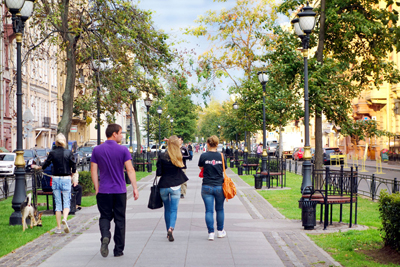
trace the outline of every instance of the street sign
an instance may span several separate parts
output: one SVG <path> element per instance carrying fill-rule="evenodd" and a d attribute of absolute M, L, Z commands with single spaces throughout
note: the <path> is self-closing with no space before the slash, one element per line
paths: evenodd
<path fill-rule="evenodd" d="M 76 125 L 71 125 L 70 133 L 71 132 L 77 132 L 78 128 L 78 126 Z"/>

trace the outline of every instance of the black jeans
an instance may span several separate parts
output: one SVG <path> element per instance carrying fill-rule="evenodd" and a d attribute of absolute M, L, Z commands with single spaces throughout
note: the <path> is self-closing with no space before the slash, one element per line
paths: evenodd
<path fill-rule="evenodd" d="M 127 198 L 126 193 L 120 194 L 106 194 L 98 193 L 96 197 L 98 209 L 100 213 L 99 227 L 101 234 L 101 240 L 105 237 L 111 238 L 110 225 L 111 221 L 114 219 L 115 226 L 114 235 L 114 240 L 115 244 L 114 251 L 114 255 L 123 252 L 125 244 L 125 224 L 126 208 Z"/>
<path fill-rule="evenodd" d="M 82 186 L 78 184 L 78 185 L 74 187 L 72 184 L 72 188 L 73 190 L 76 194 L 76 205 L 80 206 L 81 205 L 82 193 Z"/>

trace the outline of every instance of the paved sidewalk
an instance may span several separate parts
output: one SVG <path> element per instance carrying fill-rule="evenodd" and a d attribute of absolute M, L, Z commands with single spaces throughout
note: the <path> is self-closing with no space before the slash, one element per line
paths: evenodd
<path fill-rule="evenodd" d="M 300 221 L 286 219 L 252 188 L 245 183 L 235 174 L 228 169 L 228 175 L 235 181 L 239 195 L 225 204 L 225 228 L 228 236 L 209 241 L 204 217 L 204 206 L 201 196 L 201 180 L 198 176 L 199 171 L 197 165 L 199 154 L 195 154 L 194 160 L 189 162 L 187 174 L 189 178 L 187 196 L 180 201 L 176 228 L 174 232 L 175 242 L 169 242 L 166 237 L 166 232 L 162 209 L 156 210 L 148 210 L 147 205 L 153 174 L 139 181 L 140 195 L 139 200 L 134 201 L 130 196 L 127 207 L 127 222 L 125 256 L 114 258 L 112 252 L 114 245 L 113 239 L 109 245 L 110 253 L 106 259 L 100 255 L 100 235 L 98 227 L 98 215 L 97 207 L 83 208 L 70 222 L 71 233 L 58 235 L 47 233 L 34 241 L 0 259 L 0 266 L 56 266 L 61 267 L 86 266 L 213 266 L 340 266 L 328 254 L 318 247 L 307 237 L 306 233 L 319 233 L 323 230 L 304 231 Z M 348 225 L 342 224 L 323 232 L 348 230 Z"/>

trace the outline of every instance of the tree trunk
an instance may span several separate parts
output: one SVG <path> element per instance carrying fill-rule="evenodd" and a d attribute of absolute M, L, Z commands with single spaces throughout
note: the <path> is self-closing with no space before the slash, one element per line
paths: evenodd
<path fill-rule="evenodd" d="M 62 96 L 63 104 L 63 111 L 62 118 L 58 125 L 58 133 L 63 133 L 68 141 L 68 134 L 69 134 L 72 122 L 73 111 L 74 91 L 75 87 L 76 71 L 75 43 L 75 42 L 71 40 L 68 44 L 66 51 L 67 58 L 66 63 L 66 73 L 65 90 Z"/>
<path fill-rule="evenodd" d="M 138 121 L 137 110 L 136 106 L 136 102 L 135 100 L 132 106 L 133 106 L 133 115 L 135 127 L 136 134 L 137 146 L 137 151 L 140 152 L 141 150 L 141 142 L 140 133 L 140 129 Z"/>
<path fill-rule="evenodd" d="M 322 115 L 316 112 L 315 121 L 315 160 L 314 165 L 316 169 L 320 169 L 323 164 L 323 154 L 322 131 Z M 326 0 L 321 0 L 321 5 L 320 24 L 319 37 L 317 51 L 317 61 L 323 64 L 324 36 L 325 38 L 325 20 L 326 16 L 325 14 L 326 4 Z M 315 181 L 317 186 L 321 185 L 323 181 Z M 318 188 L 320 187 L 315 187 Z"/>

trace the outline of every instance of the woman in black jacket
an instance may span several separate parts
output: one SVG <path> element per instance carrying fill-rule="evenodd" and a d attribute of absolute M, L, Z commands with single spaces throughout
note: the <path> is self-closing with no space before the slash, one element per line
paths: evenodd
<path fill-rule="evenodd" d="M 55 202 L 55 206 L 57 226 L 55 233 L 61 233 L 61 222 L 64 226 L 65 233 L 69 233 L 69 227 L 67 222 L 67 218 L 70 210 L 71 184 L 71 178 L 76 171 L 76 165 L 74 157 L 71 151 L 65 148 L 67 145 L 66 139 L 64 135 L 60 133 L 56 137 L 55 143 L 56 147 L 52 150 L 50 152 L 43 166 L 35 166 L 36 169 L 46 169 L 53 162 L 52 181 L 52 186 L 53 194 Z M 61 210 L 63 214 L 63 218 L 61 221 Z M 61 192 L 63 197 L 63 205 L 61 198 Z"/>
<path fill-rule="evenodd" d="M 164 215 L 168 238 L 170 242 L 174 241 L 173 232 L 176 223 L 177 213 L 181 192 L 181 184 L 189 180 L 182 170 L 184 166 L 180 149 L 180 142 L 177 136 L 173 135 L 169 139 L 167 144 L 168 148 L 166 152 L 158 156 L 156 176 L 161 176 L 159 183 L 160 192 L 164 205 Z"/>

